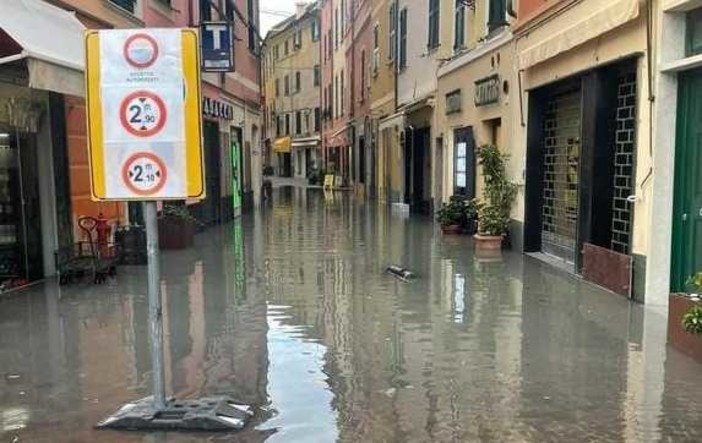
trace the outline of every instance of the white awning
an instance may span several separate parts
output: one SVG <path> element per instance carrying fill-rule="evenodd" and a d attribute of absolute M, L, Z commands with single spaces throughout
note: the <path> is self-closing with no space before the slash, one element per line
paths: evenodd
<path fill-rule="evenodd" d="M 383 131 L 394 126 L 397 126 L 402 129 L 405 125 L 406 120 L 404 112 L 400 112 L 389 116 L 381 120 L 379 123 L 378 131 Z"/>
<path fill-rule="evenodd" d="M 20 60 L 26 60 L 29 76 L 29 87 L 84 97 L 84 82 L 83 78 L 84 62 L 84 54 L 83 35 L 85 28 L 74 14 L 39 0 L 0 0 L 0 38 L 4 33 L 22 49 L 17 54 L 0 54 L 0 65 Z"/>
<path fill-rule="evenodd" d="M 571 26 L 553 34 L 523 51 L 519 58 L 520 69 L 527 69 L 598 37 L 623 25 L 633 20 L 639 16 L 639 0 L 621 0 L 613 1 L 605 7 L 590 14 Z"/>
<path fill-rule="evenodd" d="M 321 142 L 320 137 L 310 137 L 308 138 L 300 138 L 292 140 L 292 148 L 304 148 L 317 147 Z"/>

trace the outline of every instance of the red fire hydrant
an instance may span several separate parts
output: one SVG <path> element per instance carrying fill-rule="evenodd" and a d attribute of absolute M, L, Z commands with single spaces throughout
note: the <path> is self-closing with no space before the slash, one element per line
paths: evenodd
<path fill-rule="evenodd" d="M 100 211 L 94 227 L 97 234 L 97 241 L 98 249 L 102 255 L 107 255 L 108 251 L 108 245 L 109 237 L 111 232 L 111 228 L 108 223 L 108 221 Z"/>

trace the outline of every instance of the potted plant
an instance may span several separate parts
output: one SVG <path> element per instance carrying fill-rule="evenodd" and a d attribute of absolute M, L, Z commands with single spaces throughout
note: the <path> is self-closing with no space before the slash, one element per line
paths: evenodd
<path fill-rule="evenodd" d="M 463 232 L 468 235 L 475 235 L 478 229 L 478 224 L 479 214 L 482 209 L 483 205 L 476 199 L 464 199 L 464 217 L 462 226 L 463 228 Z"/>
<path fill-rule="evenodd" d="M 675 294 L 671 295 L 669 300 L 668 333 L 670 343 L 673 347 L 699 361 L 702 362 L 702 302 L 700 298 L 702 293 L 702 272 L 700 272 L 690 278 L 687 284 L 689 290 L 684 294 Z"/>
<path fill-rule="evenodd" d="M 437 220 L 439 223 L 444 234 L 459 234 L 462 232 L 465 216 L 465 206 L 462 200 L 453 196 L 448 203 L 443 204 L 437 213 Z"/>
<path fill-rule="evenodd" d="M 477 250 L 494 251 L 501 250 L 504 237 L 508 234 L 511 209 L 517 193 L 517 186 L 508 179 L 506 169 L 507 156 L 501 153 L 495 145 L 484 145 L 478 149 L 479 164 L 483 167 L 484 195 L 485 205 L 480 208 L 479 212 L 478 233 L 475 237 Z"/>
<path fill-rule="evenodd" d="M 194 237 L 197 225 L 200 224 L 190 213 L 184 202 L 168 202 L 165 203 L 158 221 L 159 229 L 159 247 L 164 250 L 181 250 L 192 246 L 194 242 Z"/>

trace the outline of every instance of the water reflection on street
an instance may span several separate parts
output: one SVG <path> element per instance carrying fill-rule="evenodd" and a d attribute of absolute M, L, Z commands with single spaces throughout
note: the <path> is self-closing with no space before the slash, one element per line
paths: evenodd
<path fill-rule="evenodd" d="M 326 196 L 317 190 L 286 188 L 276 189 L 272 203 L 238 223 L 210 229 L 197 237 L 195 248 L 162 254 L 166 377 L 168 393 L 180 398 L 227 394 L 257 407 L 256 419 L 245 431 L 234 435 L 123 433 L 93 430 L 94 424 L 124 403 L 150 394 L 150 361 L 147 324 L 146 274 L 144 268 L 121 268 L 117 279 L 104 286 L 77 285 L 61 288 L 51 283 L 0 299 L 0 442 L 79 442 L 310 441 L 409 442 L 680 441 L 702 441 L 702 366 L 666 347 L 666 323 L 659 314 L 599 290 L 528 258 L 506 252 L 499 260 L 477 258 L 468 237 L 443 237 L 429 219 L 391 212 L 384 206 L 340 194 Z M 402 264 L 417 274 L 417 280 L 406 284 L 382 272 L 388 264 Z"/>

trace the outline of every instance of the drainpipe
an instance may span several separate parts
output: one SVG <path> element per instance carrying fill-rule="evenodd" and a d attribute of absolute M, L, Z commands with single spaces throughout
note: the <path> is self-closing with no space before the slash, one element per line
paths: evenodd
<path fill-rule="evenodd" d="M 399 0 L 393 0 L 395 7 L 395 12 L 396 14 L 394 18 L 395 36 L 394 74 L 394 104 L 395 112 L 399 111 L 398 110 L 399 100 L 398 96 L 399 88 L 398 84 L 399 70 Z"/>

